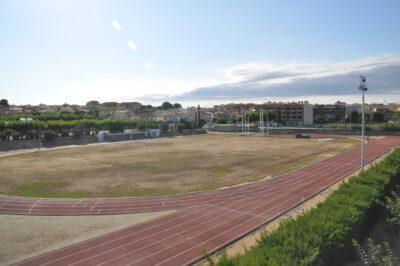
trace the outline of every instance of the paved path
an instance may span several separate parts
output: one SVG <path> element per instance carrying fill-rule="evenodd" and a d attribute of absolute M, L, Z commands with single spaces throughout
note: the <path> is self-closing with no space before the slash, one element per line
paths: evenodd
<path fill-rule="evenodd" d="M 175 196 L 136 198 L 69 200 L 55 200 L 0 197 L 0 213 L 40 215 L 67 215 L 132 213 L 176 209 L 182 210 L 143 224 L 131 226 L 121 230 L 32 258 L 21 262 L 19 265 L 177 265 L 188 264 L 198 261 L 206 251 L 210 253 L 218 250 L 262 226 L 349 175 L 359 169 L 359 149 L 355 149 L 269 180 L 236 187 L 200 193 L 191 193 Z M 400 144 L 400 137 L 386 137 L 372 140 L 366 145 L 366 163 L 371 162 Z"/>

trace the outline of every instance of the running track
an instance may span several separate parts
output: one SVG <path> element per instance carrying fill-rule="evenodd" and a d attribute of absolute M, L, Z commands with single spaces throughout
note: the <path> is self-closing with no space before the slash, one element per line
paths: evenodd
<path fill-rule="evenodd" d="M 266 224 L 283 213 L 299 205 L 355 171 L 359 169 L 359 149 L 355 149 L 314 164 L 271 179 L 236 187 L 200 193 L 191 193 L 173 196 L 134 198 L 67 200 L 57 200 L 4 197 L 0 197 L 0 214 L 43 215 L 89 215 L 133 213 L 167 210 L 180 210 L 172 214 L 141 224 L 132 226 L 86 241 L 57 250 L 21 262 L 17 265 L 179 265 L 193 263 L 201 259 L 205 250 L 210 253 L 217 251 Z M 366 163 L 371 162 L 400 144 L 400 137 L 386 137 L 379 139 L 371 139 L 366 146 Z"/>

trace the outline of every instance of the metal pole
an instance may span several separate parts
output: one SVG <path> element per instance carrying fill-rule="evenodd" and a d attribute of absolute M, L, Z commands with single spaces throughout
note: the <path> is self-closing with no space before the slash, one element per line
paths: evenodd
<path fill-rule="evenodd" d="M 364 102 L 365 102 L 364 89 L 362 92 L 362 132 L 361 155 L 361 172 L 365 171 L 364 170 L 364 144 L 365 126 L 365 119 Z"/>
<path fill-rule="evenodd" d="M 362 123 L 361 136 L 362 134 L 361 143 L 361 157 L 360 161 L 361 167 L 361 172 L 365 171 L 364 170 L 364 145 L 365 127 L 365 112 L 364 108 L 365 102 L 365 91 L 367 91 L 366 83 L 366 79 L 364 76 L 360 76 L 360 84 L 359 88 L 362 92 Z"/>
<path fill-rule="evenodd" d="M 242 108 L 241 110 L 241 116 L 242 120 L 241 118 L 242 122 L 242 135 L 244 135 L 244 120 L 242 119 L 244 119 L 243 115 L 244 117 L 244 112 Z"/>
<path fill-rule="evenodd" d="M 266 116 L 267 120 L 267 136 L 269 136 L 269 124 L 268 111 Z"/>
<path fill-rule="evenodd" d="M 262 134 L 262 117 L 261 119 L 262 115 L 262 111 L 260 108 L 259 113 L 259 123 L 260 137 Z"/>

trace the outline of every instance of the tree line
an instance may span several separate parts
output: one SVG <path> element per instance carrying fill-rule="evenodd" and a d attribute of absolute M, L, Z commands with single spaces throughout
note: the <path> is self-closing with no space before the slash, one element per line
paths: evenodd
<path fill-rule="evenodd" d="M 111 132 L 122 132 L 127 128 L 135 128 L 141 130 L 155 128 L 159 128 L 160 123 L 156 121 L 142 120 L 116 119 L 87 119 L 69 120 L 31 121 L 9 120 L 0 119 L 0 139 L 4 140 L 6 139 L 10 139 L 11 135 L 15 139 L 24 138 L 36 138 L 48 131 L 58 134 L 62 136 L 67 136 L 76 133 L 81 132 L 81 135 L 88 135 L 92 131 L 107 130 Z"/>

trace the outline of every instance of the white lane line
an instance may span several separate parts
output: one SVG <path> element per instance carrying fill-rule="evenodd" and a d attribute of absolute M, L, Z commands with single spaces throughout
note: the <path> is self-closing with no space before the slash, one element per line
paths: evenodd
<path fill-rule="evenodd" d="M 92 211 L 96 206 L 98 202 L 98 200 L 96 200 L 96 202 L 94 204 L 90 209 Z"/>
<path fill-rule="evenodd" d="M 85 240 L 84 242 L 86 242 Z"/>
<path fill-rule="evenodd" d="M 73 205 L 74 206 L 76 206 L 80 204 L 83 200 L 82 198 L 81 200 L 80 200 Z"/>
<path fill-rule="evenodd" d="M 107 261 L 106 261 L 99 265 L 101 265 L 105 264 L 120 258 L 125 257 L 131 253 L 138 251 L 137 249 L 132 251 Z M 328 169 L 324 169 L 318 168 L 311 172 L 315 172 L 317 175 L 321 173 L 326 171 Z M 130 264 L 140 261 L 141 261 L 146 258 L 162 251 L 162 250 L 160 250 L 150 255 L 145 257 L 135 261 Z M 303 187 L 307 187 L 305 186 L 314 182 L 312 181 L 315 181 L 315 177 L 311 178 L 309 178 L 310 180 L 309 182 L 305 182 L 305 185 L 304 183 Z M 341 168 L 339 167 L 341 166 L 333 165 L 330 170 L 333 170 L 337 168 Z M 171 237 L 171 236 L 168 237 L 156 242 L 160 242 Z M 294 191 L 295 190 L 299 188 L 299 187 L 292 186 Z M 290 198 L 284 201 L 285 203 L 293 198 Z M 174 234 L 175 235 L 181 234 L 183 232 L 178 233 Z M 310 189 L 306 189 L 303 191 L 307 191 L 311 189 L 309 188 Z M 253 217 L 251 220 L 255 219 L 257 217 Z M 321 181 L 324 179 L 320 177 Z M 273 209 L 277 208 L 276 207 L 276 206 L 272 208 Z M 286 193 L 286 195 L 289 195 L 289 193 Z M 282 205 L 282 203 L 281 203 L 277 205 Z M 176 244 L 172 246 L 174 246 L 178 244 L 177 242 Z M 162 249 L 164 250 L 168 248 L 166 248 Z M 142 249 L 144 248 L 140 248 L 139 250 Z M 266 211 L 262 212 L 265 213 Z M 345 159 L 347 158 L 342 158 Z M 295 182 L 298 183 L 300 182 Z M 312 188 L 315 186 L 311 187 Z"/>
<path fill-rule="evenodd" d="M 285 188 L 295 187 L 296 184 L 301 182 L 302 184 L 306 180 L 299 178 L 300 179 L 295 181 L 297 182 L 292 182 L 295 180 L 286 180 L 282 183 L 289 183 L 290 182 L 290 186 Z M 318 174 L 321 172 L 320 168 L 317 169 L 308 173 L 303 173 L 309 175 L 311 176 L 307 179 L 313 180 L 314 178 L 313 174 Z M 277 184 L 273 187 L 276 189 L 277 188 L 282 188 L 282 184 L 281 182 L 281 184 Z M 109 242 L 117 241 L 114 239 Z M 106 252 L 102 252 L 105 253 L 110 252 L 108 251 Z M 258 195 L 262 193 L 260 192 L 259 192 Z M 83 260 L 90 259 L 88 258 L 87 258 Z M 114 248 L 115 249 L 119 247 Z M 71 253 L 70 257 L 72 255 Z M 96 256 L 100 254 L 95 255 Z M 274 194 L 277 192 L 273 193 Z M 262 197 L 257 197 L 260 198 Z M 130 244 L 133 242 L 129 243 Z M 270 196 L 272 196 L 271 194 Z M 103 244 L 105 244 L 104 242 Z M 94 248 L 93 246 L 92 248 Z M 80 253 L 79 251 L 78 253 Z M 73 255 L 75 255 L 74 253 Z M 69 257 L 68 255 L 67 257 Z M 317 173 L 314 173 L 315 172 Z M 265 191 L 264 192 L 265 194 Z"/>
<path fill-rule="evenodd" d="M 37 200 L 31 207 L 29 211 L 29 214 L 30 216 L 33 209 L 40 201 L 41 200 Z"/>

